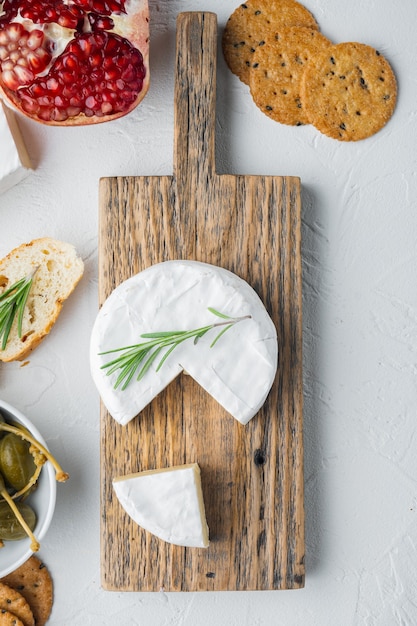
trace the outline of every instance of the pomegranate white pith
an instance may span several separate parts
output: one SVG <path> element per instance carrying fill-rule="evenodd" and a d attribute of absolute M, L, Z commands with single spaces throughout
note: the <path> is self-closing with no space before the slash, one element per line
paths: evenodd
<path fill-rule="evenodd" d="M 0 92 L 6 100 L 28 117 L 44 123 L 58 125 L 79 125 L 107 121 L 125 115 L 136 107 L 146 94 L 149 83 L 149 14 L 147 0 L 0 0 Z"/>

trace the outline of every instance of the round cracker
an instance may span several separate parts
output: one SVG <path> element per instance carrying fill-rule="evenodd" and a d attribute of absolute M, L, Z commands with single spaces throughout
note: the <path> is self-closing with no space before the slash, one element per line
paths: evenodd
<path fill-rule="evenodd" d="M 33 613 L 29 604 L 25 598 L 15 589 L 1 582 L 0 583 L 0 610 L 6 610 L 12 613 L 21 620 L 24 626 L 34 626 L 35 623 Z"/>
<path fill-rule="evenodd" d="M 249 84 L 249 68 L 252 64 L 252 56 L 256 49 L 261 46 L 269 35 L 274 35 L 282 26 L 303 26 L 318 30 L 318 25 L 313 15 L 301 4 L 295 0 L 249 0 L 237 7 L 228 20 L 223 33 L 222 42 L 223 55 L 230 70 L 240 78 L 244 83 Z"/>
<path fill-rule="evenodd" d="M 4 609 L 0 609 L 0 626 L 24 626 L 23 622 L 15 615 L 12 613 Z"/>
<path fill-rule="evenodd" d="M 310 61 L 303 75 L 301 86 L 301 95 L 304 107 L 312 124 L 321 132 L 333 138 L 343 141 L 352 141 L 364 139 L 374 134 L 382 128 L 392 116 L 396 104 L 397 90 L 396 78 L 388 61 L 375 49 L 367 45 L 354 42 L 346 42 L 328 48 Z"/>
<path fill-rule="evenodd" d="M 14 571 L 1 579 L 1 582 L 17 590 L 28 602 L 32 610 L 35 620 L 36 626 L 44 626 L 48 619 L 52 610 L 53 598 L 53 582 L 48 570 L 44 563 L 33 554 L 27 561 Z"/>
<path fill-rule="evenodd" d="M 304 109 L 300 94 L 301 79 L 305 69 L 311 58 L 331 46 L 332 42 L 317 30 L 305 27 L 283 27 L 275 36 L 268 39 L 262 47 L 258 47 L 253 56 L 252 66 L 249 73 L 250 79 L 250 90 L 255 104 L 267 115 L 278 122 L 290 125 L 300 125 L 309 123 L 309 118 Z"/>

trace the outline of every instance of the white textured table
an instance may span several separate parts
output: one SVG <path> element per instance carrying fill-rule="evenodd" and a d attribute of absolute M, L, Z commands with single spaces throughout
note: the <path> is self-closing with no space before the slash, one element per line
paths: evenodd
<path fill-rule="evenodd" d="M 50 623 L 55 626 L 177 625 L 182 626 L 359 625 L 416 625 L 417 501 L 416 407 L 417 335 L 416 241 L 417 237 L 417 40 L 415 36 L 417 6 L 414 1 L 307 0 L 304 4 L 315 14 L 323 33 L 335 41 L 357 40 L 375 47 L 388 57 L 399 79 L 399 98 L 393 120 L 373 138 L 357 143 L 339 143 L 323 136 L 312 127 L 293 128 L 275 124 L 256 109 L 245 86 L 227 70 L 221 54 L 218 61 L 217 164 L 219 172 L 300 175 L 303 186 L 303 254 L 305 426 L 306 581 L 304 590 L 254 593 L 148 594 L 104 592 L 99 585 L 99 400 L 89 374 L 88 353 L 89 335 L 97 309 L 97 213 L 99 176 L 172 173 L 173 111 L 173 67 L 176 14 L 184 10 L 210 10 L 217 13 L 220 30 L 237 4 L 230 0 L 191 1 L 151 0 L 151 89 L 143 104 L 125 119 L 92 128 L 67 129 L 49 128 L 18 118 L 36 170 L 24 181 L 0 197 L 0 256 L 24 241 L 47 235 L 73 242 L 86 262 L 85 275 L 47 340 L 34 352 L 26 368 L 16 363 L 0 365 L 0 395 L 34 420 L 72 479 L 59 487 L 55 518 L 40 551 L 55 581 L 55 603 Z"/>

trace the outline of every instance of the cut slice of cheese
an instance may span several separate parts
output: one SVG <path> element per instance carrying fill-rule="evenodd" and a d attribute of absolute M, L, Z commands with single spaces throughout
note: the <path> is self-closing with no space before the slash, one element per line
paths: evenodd
<path fill-rule="evenodd" d="M 16 114 L 0 102 L 0 195 L 22 180 L 30 173 L 32 166 L 17 123 Z"/>
<path fill-rule="evenodd" d="M 124 282 L 115 289 L 103 305 L 93 326 L 90 348 L 91 373 L 104 405 L 116 421 L 124 425 L 136 416 L 175 378 L 183 371 L 192 376 L 220 405 L 240 422 L 245 425 L 259 410 L 265 401 L 276 376 L 278 350 L 276 329 L 258 295 L 246 282 L 230 271 L 208 264 L 187 260 L 163 262 L 150 267 Z M 158 371 L 159 358 L 155 360 L 143 378 L 138 382 L 135 377 L 125 389 L 114 388 L 118 373 L 109 374 L 101 367 L 115 357 L 102 352 L 144 342 L 140 335 L 148 332 L 190 330 L 220 321 L 209 310 L 209 306 L 230 317 L 251 316 L 234 325 L 211 347 L 218 331 L 210 331 L 195 344 L 192 339 L 183 342 L 169 356 Z"/>
<path fill-rule="evenodd" d="M 120 503 L 129 516 L 141 527 L 164 541 L 181 546 L 206 548 L 209 544 L 209 538 L 202 490 L 200 469 L 197 463 L 163 469 L 151 470 L 116 478 L 113 482 L 113 487 Z"/>

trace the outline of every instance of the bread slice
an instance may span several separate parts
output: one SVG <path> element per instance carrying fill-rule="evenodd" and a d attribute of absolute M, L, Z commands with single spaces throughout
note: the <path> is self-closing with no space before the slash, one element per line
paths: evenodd
<path fill-rule="evenodd" d="M 22 326 L 22 337 L 18 337 L 17 320 L 13 323 L 5 349 L 0 351 L 0 361 L 10 361 L 21 360 L 27 357 L 30 353 L 50 331 L 57 319 L 64 302 L 72 292 L 83 275 L 84 265 L 73 245 L 46 237 L 21 245 L 10 252 L 5 258 L 0 261 L 0 294 L 19 280 L 30 274 L 37 268 L 25 307 Z"/>

